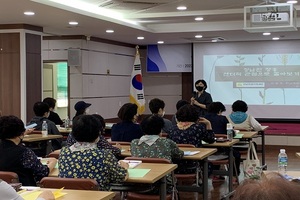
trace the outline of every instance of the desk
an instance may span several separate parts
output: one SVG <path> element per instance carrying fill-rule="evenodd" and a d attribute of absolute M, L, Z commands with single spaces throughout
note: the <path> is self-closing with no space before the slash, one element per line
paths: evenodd
<path fill-rule="evenodd" d="M 46 136 L 42 136 L 42 134 L 31 134 L 24 136 L 24 137 L 22 141 L 25 143 L 37 142 L 42 141 L 47 141 L 47 145 L 46 152 L 47 156 L 51 151 L 52 149 L 52 145 L 51 140 L 54 139 L 58 139 L 64 137 L 61 135 L 53 135 L 49 134 Z"/>
<path fill-rule="evenodd" d="M 124 182 L 129 183 L 141 183 L 152 184 L 158 181 L 160 181 L 161 185 L 160 186 L 160 198 L 161 200 L 165 200 L 166 198 L 166 175 L 170 173 L 176 169 L 177 168 L 177 164 L 167 164 L 149 163 L 142 163 L 135 168 L 136 169 L 150 169 L 150 170 L 144 177 L 140 178 L 130 178 L 130 177 Z M 59 172 L 58 168 L 54 168 L 50 173 L 49 176 L 52 176 L 57 177 Z"/>
<path fill-rule="evenodd" d="M 300 171 L 287 171 L 287 175 L 293 177 L 293 178 L 297 178 L 300 177 Z M 265 175 L 269 173 L 275 173 L 273 172 L 277 173 L 277 171 L 263 171 L 263 175 Z"/>
<path fill-rule="evenodd" d="M 186 160 L 198 160 L 196 161 L 202 160 L 204 161 L 203 176 L 203 199 L 208 199 L 208 164 L 207 157 L 217 152 L 217 149 L 213 148 L 201 148 L 183 147 L 179 147 L 180 150 L 185 151 L 200 151 L 200 152 L 194 155 L 188 156 L 184 156 L 183 159 Z M 130 146 L 122 145 L 121 148 L 122 150 L 121 155 L 125 157 L 131 157 Z M 199 188 L 194 188 L 193 186 L 189 186 L 192 187 L 187 191 L 192 191 L 199 192 Z"/>
<path fill-rule="evenodd" d="M 259 135 L 261 136 L 262 147 L 261 151 L 262 155 L 262 165 L 265 165 L 265 130 L 269 127 L 267 126 L 262 126 L 262 131 L 259 131 Z"/>
<path fill-rule="evenodd" d="M 62 193 L 67 193 L 67 194 L 57 199 L 58 200 L 80 200 L 84 199 L 93 200 L 111 200 L 115 195 L 115 193 L 113 192 L 98 191 L 80 190 L 75 190 L 63 189 Z M 42 189 L 38 189 L 42 191 L 49 190 L 54 191 L 58 189 L 54 189 L 40 188 Z"/>
<path fill-rule="evenodd" d="M 229 173 L 225 173 L 226 176 L 227 174 L 229 177 L 228 184 L 229 192 L 232 192 L 233 190 L 233 181 L 232 183 L 233 175 L 233 159 L 234 161 L 233 154 L 233 145 L 239 142 L 239 139 L 233 139 L 232 141 L 222 142 L 217 142 L 210 144 L 203 144 L 203 146 L 208 147 L 222 147 L 229 148 Z M 223 175 L 224 175 L 224 174 L 220 174 Z"/>

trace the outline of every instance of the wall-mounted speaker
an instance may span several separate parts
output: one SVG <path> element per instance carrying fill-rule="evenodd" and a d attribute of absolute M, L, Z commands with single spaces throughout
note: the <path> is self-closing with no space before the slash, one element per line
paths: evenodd
<path fill-rule="evenodd" d="M 81 50 L 79 49 L 68 49 L 68 66 L 72 66 L 70 67 L 77 66 L 81 66 Z"/>

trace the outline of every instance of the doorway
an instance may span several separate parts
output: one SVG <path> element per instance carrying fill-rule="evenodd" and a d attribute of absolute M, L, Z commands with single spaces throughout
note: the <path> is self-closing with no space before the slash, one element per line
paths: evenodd
<path fill-rule="evenodd" d="M 68 67 L 67 62 L 45 62 L 43 65 L 43 99 L 47 97 L 51 97 L 57 100 L 56 105 L 55 111 L 61 118 L 62 119 L 66 119 L 68 116 L 68 97 L 69 95 L 68 90 L 69 92 L 68 83 Z"/>

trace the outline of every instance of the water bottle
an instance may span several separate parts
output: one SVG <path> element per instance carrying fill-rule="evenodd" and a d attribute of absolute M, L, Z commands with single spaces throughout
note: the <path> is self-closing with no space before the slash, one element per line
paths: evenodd
<path fill-rule="evenodd" d="M 278 173 L 280 173 L 282 175 L 286 175 L 287 166 L 288 160 L 287 153 L 286 155 L 285 149 L 280 149 L 280 152 L 278 156 Z"/>
<path fill-rule="evenodd" d="M 69 128 L 69 117 L 67 115 L 67 118 L 65 119 L 65 123 L 64 126 L 65 124 L 65 129 Z"/>
<path fill-rule="evenodd" d="M 46 121 L 43 121 L 42 126 L 42 136 L 44 137 L 48 136 L 48 126 Z"/>
<path fill-rule="evenodd" d="M 232 141 L 233 137 L 233 127 L 231 123 L 227 123 L 227 129 L 226 127 L 227 131 L 227 137 L 228 141 Z"/>

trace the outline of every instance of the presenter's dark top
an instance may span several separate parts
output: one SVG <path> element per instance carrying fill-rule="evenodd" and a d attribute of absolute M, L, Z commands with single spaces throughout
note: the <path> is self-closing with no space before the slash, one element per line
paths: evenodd
<path fill-rule="evenodd" d="M 19 180 L 23 186 L 36 186 L 36 182 L 41 180 L 43 177 L 48 176 L 49 172 L 49 168 L 45 165 L 43 165 L 31 149 L 25 147 L 21 145 L 17 145 L 9 140 L 0 140 L 0 171 L 9 171 L 14 172 L 18 174 Z"/>
<path fill-rule="evenodd" d="M 134 139 L 138 139 L 143 136 L 143 133 L 141 128 L 139 124 L 134 123 L 130 121 L 124 121 L 120 123 L 118 123 L 113 125 L 111 129 L 111 140 L 114 141 L 119 141 L 130 142 Z"/>
<path fill-rule="evenodd" d="M 205 91 L 203 91 L 203 92 L 199 97 L 199 93 L 195 93 L 194 97 L 196 101 L 197 101 L 201 104 L 207 105 L 205 106 L 208 107 L 212 102 L 212 98 L 210 94 Z M 197 110 L 199 118 L 200 117 L 205 117 L 203 116 L 207 113 L 207 109 L 200 108 L 199 106 L 194 105 Z"/>

